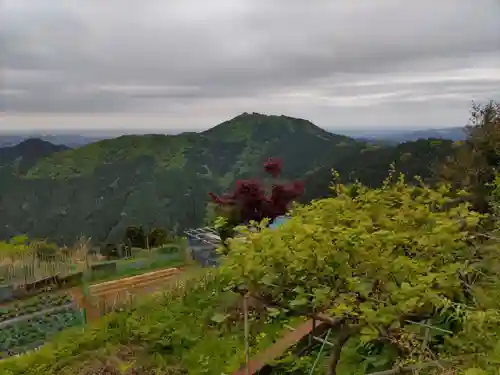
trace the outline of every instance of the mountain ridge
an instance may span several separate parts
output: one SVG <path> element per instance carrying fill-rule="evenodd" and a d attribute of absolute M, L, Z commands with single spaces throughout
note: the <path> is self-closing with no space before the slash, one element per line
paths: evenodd
<path fill-rule="evenodd" d="M 25 172 L 41 159 L 49 156 L 69 149 L 68 147 L 61 145 L 56 145 L 38 138 L 29 138 L 15 145 L 0 148 L 0 166 L 7 166 L 12 163 L 17 162 L 16 169 L 19 172 Z"/>
<path fill-rule="evenodd" d="M 369 185 L 378 185 L 386 175 L 391 162 L 397 159 L 399 168 L 411 176 L 415 171 L 428 177 L 427 168 L 451 148 L 451 142 L 440 142 L 435 149 L 428 142 L 412 143 L 401 149 L 371 145 L 345 136 L 332 134 L 308 121 L 285 116 L 242 114 L 200 133 L 189 132 L 175 135 L 127 135 L 99 141 L 76 149 L 65 149 L 42 157 L 20 172 L 10 167 L 1 169 L 3 183 L 0 187 L 0 239 L 27 232 L 32 237 L 48 238 L 59 243 L 69 243 L 84 233 L 98 243 L 119 241 L 128 225 L 159 226 L 175 232 L 202 224 L 206 213 L 209 192 L 223 193 L 238 179 L 260 178 L 264 176 L 261 165 L 270 157 L 277 157 L 284 161 L 283 179 L 303 179 L 307 181 L 305 201 L 328 194 L 332 168 L 339 170 L 344 180 L 357 178 Z M 405 165 L 416 166 L 405 169 Z"/>
<path fill-rule="evenodd" d="M 447 128 L 432 128 L 419 130 L 401 131 L 385 131 L 373 132 L 365 131 L 353 132 L 347 135 L 357 139 L 369 142 L 375 142 L 398 143 L 410 141 L 416 141 L 420 139 L 446 139 L 454 141 L 463 141 L 466 137 L 466 127 L 449 127 Z"/>

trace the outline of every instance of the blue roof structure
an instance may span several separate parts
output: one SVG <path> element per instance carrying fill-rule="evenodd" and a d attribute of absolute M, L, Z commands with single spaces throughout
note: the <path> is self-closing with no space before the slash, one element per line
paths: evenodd
<path fill-rule="evenodd" d="M 292 219 L 288 216 L 283 215 L 275 218 L 271 224 L 269 226 L 270 229 L 275 229 L 279 227 L 289 220 Z"/>

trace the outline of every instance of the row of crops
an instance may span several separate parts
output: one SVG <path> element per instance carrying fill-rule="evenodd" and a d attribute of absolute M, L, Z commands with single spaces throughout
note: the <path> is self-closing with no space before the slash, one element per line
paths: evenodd
<path fill-rule="evenodd" d="M 21 301 L 15 302 L 0 308 L 0 323 L 16 318 L 32 314 L 50 309 L 56 307 L 68 305 L 72 303 L 72 299 L 70 295 L 62 294 L 58 295 L 54 294 L 42 294 L 29 299 L 25 301 Z"/>
<path fill-rule="evenodd" d="M 0 359 L 19 354 L 35 349 L 59 332 L 67 328 L 83 324 L 81 314 L 71 303 L 71 297 L 64 295 L 42 295 L 24 302 L 19 302 L 0 308 Z"/>

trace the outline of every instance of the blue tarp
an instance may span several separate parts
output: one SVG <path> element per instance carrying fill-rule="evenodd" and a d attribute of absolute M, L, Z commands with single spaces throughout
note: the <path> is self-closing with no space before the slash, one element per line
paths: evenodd
<path fill-rule="evenodd" d="M 282 225 L 289 220 L 290 220 L 290 217 L 286 216 L 279 216 L 274 219 L 274 220 L 269 226 L 270 229 L 274 229 Z"/>

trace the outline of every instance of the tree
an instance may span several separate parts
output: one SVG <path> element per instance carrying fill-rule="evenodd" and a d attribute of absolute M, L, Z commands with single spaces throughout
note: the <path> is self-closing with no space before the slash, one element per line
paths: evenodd
<path fill-rule="evenodd" d="M 453 369 L 482 368 L 486 371 L 496 369 L 499 349 L 498 340 L 500 333 L 500 285 L 498 281 L 499 263 L 496 247 L 471 245 L 481 215 L 470 210 L 467 204 L 451 205 L 453 193 L 447 185 L 434 190 L 424 185 L 408 186 L 401 177 L 394 185 L 388 179 L 382 188 L 371 190 L 358 184 L 334 186 L 336 197 L 316 201 L 309 205 L 294 209 L 291 220 L 276 230 L 263 229 L 258 232 L 245 231 L 247 241 L 229 240 L 230 251 L 223 263 L 223 271 L 229 278 L 234 288 L 252 294 L 270 306 L 286 312 L 302 315 L 329 314 L 338 341 L 331 353 L 329 374 L 334 374 L 344 345 L 348 342 L 355 342 L 356 351 L 364 353 L 359 359 L 367 368 L 367 372 L 385 370 L 398 366 L 406 367 L 419 362 L 423 367 L 437 365 Z"/>
<path fill-rule="evenodd" d="M 158 247 L 165 244 L 169 241 L 169 237 L 168 234 L 165 229 L 161 228 L 153 228 L 149 234 L 148 235 L 148 243 L 150 247 Z"/>
<path fill-rule="evenodd" d="M 240 224 L 247 224 L 253 221 L 260 222 L 264 219 L 274 220 L 277 217 L 286 214 L 289 208 L 291 202 L 301 196 L 304 192 L 304 186 L 302 182 L 296 181 L 289 183 L 273 183 L 270 189 L 270 194 L 266 192 L 263 182 L 256 180 L 238 180 L 232 193 L 219 196 L 209 193 L 212 200 L 218 205 L 219 215 L 225 217 L 225 233 L 230 232 L 229 228 L 233 227 Z M 274 178 L 278 178 L 281 172 L 283 164 L 280 159 L 270 158 L 264 164 L 264 170 Z"/>
<path fill-rule="evenodd" d="M 146 248 L 146 238 L 143 227 L 141 226 L 137 227 L 133 226 L 129 226 L 126 230 L 125 235 L 125 242 L 129 243 L 131 247 L 141 248 L 142 249 Z"/>
<path fill-rule="evenodd" d="M 491 102 L 485 105 L 473 104 L 471 112 L 470 124 L 467 128 L 467 139 L 462 143 L 457 145 L 455 153 L 447 160 L 439 170 L 439 175 L 444 181 L 459 189 L 465 189 L 472 194 L 473 208 L 481 212 L 488 212 L 490 207 L 488 202 L 491 191 L 491 185 L 499 169 L 500 157 L 500 103 Z"/>
<path fill-rule="evenodd" d="M 111 243 L 108 243 L 101 247 L 100 253 L 104 256 L 105 256 L 107 260 L 117 259 L 121 258 L 121 252 L 119 248 L 119 245 Z"/>
<path fill-rule="evenodd" d="M 203 220 L 203 225 L 206 226 L 213 226 L 214 223 L 218 216 L 220 216 L 217 204 L 211 201 L 209 201 L 206 206 L 204 219 Z"/>
<path fill-rule="evenodd" d="M 34 252 L 39 259 L 48 260 L 46 259 L 54 258 L 58 252 L 59 249 L 56 244 L 51 243 L 46 239 L 42 240 L 36 240 L 31 242 L 30 246 L 34 251 Z"/>

